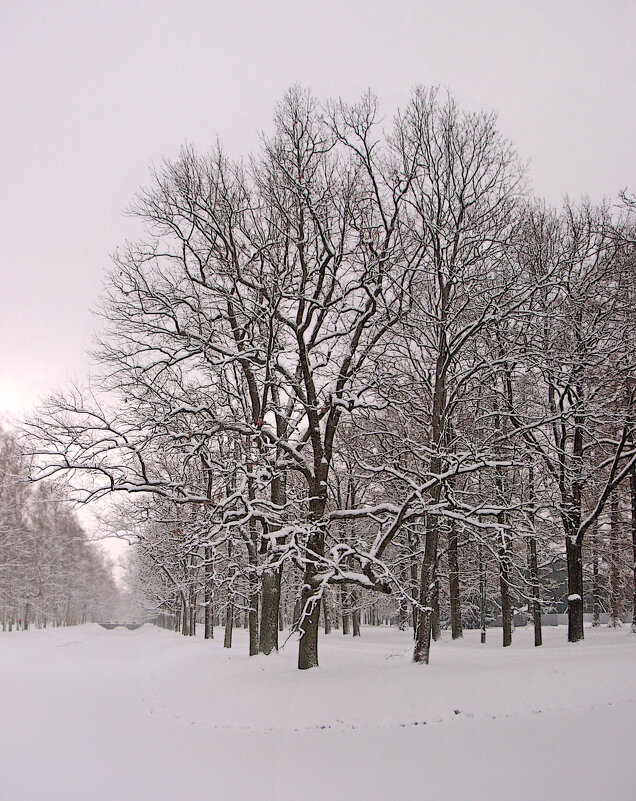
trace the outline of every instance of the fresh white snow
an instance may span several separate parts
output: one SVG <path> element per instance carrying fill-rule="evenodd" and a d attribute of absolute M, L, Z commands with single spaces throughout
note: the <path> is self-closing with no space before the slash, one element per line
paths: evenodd
<path fill-rule="evenodd" d="M 386 628 L 365 628 L 359 641 L 335 632 L 321 639 L 321 668 L 297 672 L 295 642 L 273 657 L 248 658 L 244 630 L 235 631 L 235 648 L 223 650 L 220 629 L 214 642 L 187 638 L 149 626 L 133 631 L 88 626 L 0 635 L 0 801 L 196 801 L 259 798 L 265 801 L 449 799 L 537 801 L 570 798 L 580 801 L 634 801 L 636 791 L 631 762 L 636 724 L 636 637 L 627 629 L 586 629 L 586 642 L 567 645 L 564 627 L 544 629 L 545 647 L 533 649 L 530 629 L 517 629 L 512 648 L 500 648 L 500 630 L 489 630 L 489 644 L 480 647 L 477 632 L 467 632 L 463 641 L 435 644 L 430 667 L 410 663 L 410 633 Z"/>

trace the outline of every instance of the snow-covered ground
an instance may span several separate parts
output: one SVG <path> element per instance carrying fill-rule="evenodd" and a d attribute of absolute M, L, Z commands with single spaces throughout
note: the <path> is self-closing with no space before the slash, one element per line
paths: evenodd
<path fill-rule="evenodd" d="M 297 672 L 294 642 L 276 656 L 248 658 L 244 631 L 235 632 L 235 648 L 225 651 L 220 640 L 187 639 L 149 626 L 133 631 L 88 626 L 0 635 L 0 801 L 203 801 L 259 798 L 263 801 L 466 799 L 473 801 L 546 801 L 569 798 L 579 801 L 635 801 L 636 789 L 632 760 L 636 721 L 636 636 L 624 630 L 587 629 L 585 643 L 567 645 L 564 627 L 545 630 L 545 647 L 533 649 L 530 630 L 517 629 L 512 649 L 500 648 L 500 631 L 490 629 L 488 646 L 480 646 L 477 632 L 468 632 L 463 641 L 436 643 L 430 667 L 410 664 L 410 634 L 388 629 L 365 628 L 360 641 L 335 633 L 321 639 L 321 668 Z"/>

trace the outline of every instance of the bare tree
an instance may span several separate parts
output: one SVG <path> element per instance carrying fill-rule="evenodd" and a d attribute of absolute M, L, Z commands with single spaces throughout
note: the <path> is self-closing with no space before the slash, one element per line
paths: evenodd
<path fill-rule="evenodd" d="M 623 294 L 629 270 L 612 234 L 607 209 L 566 204 L 561 218 L 544 210 L 531 211 L 527 219 L 526 264 L 540 287 L 534 303 L 524 314 L 526 324 L 517 332 L 519 351 L 508 359 L 505 376 L 508 418 L 542 465 L 543 473 L 552 489 L 552 502 L 565 536 L 568 583 L 569 640 L 574 642 L 583 638 L 583 544 L 585 535 L 599 517 L 614 490 L 629 474 L 636 460 L 636 452 L 629 442 L 633 425 L 633 352 L 626 346 L 625 331 L 629 316 Z M 584 514 L 584 498 L 587 491 L 589 513 Z"/>

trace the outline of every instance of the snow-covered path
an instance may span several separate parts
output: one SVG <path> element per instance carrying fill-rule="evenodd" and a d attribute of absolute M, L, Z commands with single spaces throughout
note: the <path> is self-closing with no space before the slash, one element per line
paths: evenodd
<path fill-rule="evenodd" d="M 230 653 L 218 642 L 189 639 L 148 626 L 136 631 L 84 627 L 0 635 L 0 801 L 194 801 L 246 799 L 257 793 L 263 801 L 313 801 L 319 799 L 406 799 L 427 798 L 549 801 L 567 796 L 583 801 L 634 801 L 636 792 L 631 759 L 636 728 L 636 638 L 627 631 L 590 630 L 584 643 L 568 647 L 563 628 L 546 631 L 546 647 L 534 651 L 529 631 L 517 630 L 512 649 L 501 650 L 495 630 L 484 649 L 470 631 L 463 642 L 439 644 L 429 668 L 410 665 L 410 635 L 387 629 L 365 629 L 360 642 L 335 633 L 322 640 L 320 670 L 296 672 L 293 642 L 275 658 L 247 658 L 241 630 Z"/>

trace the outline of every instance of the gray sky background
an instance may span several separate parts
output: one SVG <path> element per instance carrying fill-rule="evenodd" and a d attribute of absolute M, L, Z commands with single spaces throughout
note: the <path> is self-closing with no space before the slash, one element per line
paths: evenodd
<path fill-rule="evenodd" d="M 379 95 L 387 120 L 417 84 L 446 86 L 467 109 L 495 108 L 501 130 L 531 162 L 529 174 L 536 193 L 556 205 L 564 195 L 614 198 L 621 187 L 636 190 L 634 83 L 636 78 L 636 0 L 593 0 L 419 0 L 273 0 L 265 1 L 167 0 L 0 0 L 0 412 L 16 413 L 69 380 L 85 380 L 95 305 L 110 252 L 136 233 L 136 223 L 122 214 L 137 189 L 147 181 L 150 163 L 175 155 L 185 140 L 205 149 L 219 136 L 232 156 L 244 154 L 258 146 L 258 131 L 269 129 L 273 106 L 292 83 L 300 82 L 321 98 L 341 96 L 354 101 L 368 86 Z"/>

